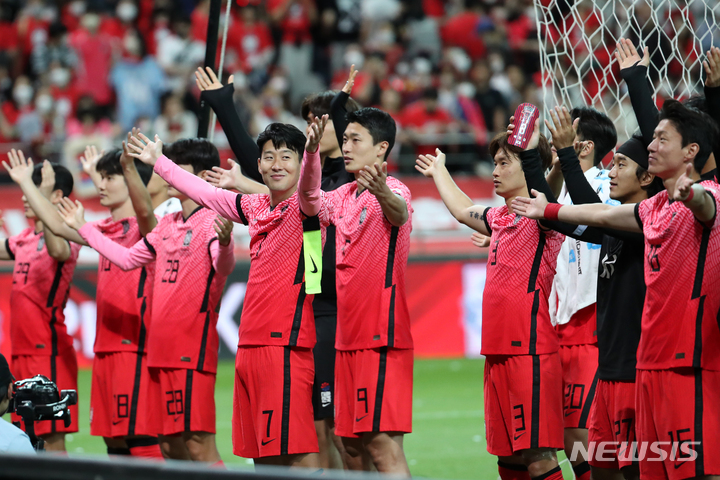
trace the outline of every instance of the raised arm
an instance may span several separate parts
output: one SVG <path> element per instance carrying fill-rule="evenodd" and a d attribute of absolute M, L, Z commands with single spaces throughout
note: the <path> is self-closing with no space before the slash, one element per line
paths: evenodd
<path fill-rule="evenodd" d="M 260 151 L 254 139 L 249 135 L 236 110 L 233 102 L 234 84 L 233 86 L 234 76 L 230 75 L 227 85 L 223 86 L 211 68 L 206 66 L 206 70 L 199 68 L 195 73 L 196 83 L 201 92 L 200 100 L 208 103 L 216 114 L 219 122 L 228 139 L 230 146 L 246 176 L 258 182 L 264 183 L 257 167 L 257 161 L 260 156 Z"/>
<path fill-rule="evenodd" d="M 706 224 L 714 220 L 717 214 L 717 207 L 715 199 L 702 185 L 696 184 L 692 176 L 693 168 L 692 164 L 688 163 L 686 169 L 686 173 L 679 178 L 676 184 L 673 196 L 673 200 L 683 202 L 685 206 L 691 210 L 696 219 L 702 223 Z"/>
<path fill-rule="evenodd" d="M 322 138 L 323 133 L 328 120 L 328 115 L 325 115 L 321 118 L 314 118 L 312 123 L 308 128 L 308 133 L 298 187 L 298 199 L 301 211 L 308 217 L 316 216 L 320 210 L 321 198 L 321 188 L 322 172 L 321 161 L 319 153 L 319 144 Z"/>
<path fill-rule="evenodd" d="M 647 72 L 650 61 L 649 50 L 645 46 L 643 58 L 640 56 L 632 42 L 628 39 L 621 38 L 618 42 L 615 56 L 619 63 L 621 76 L 627 84 L 628 92 L 643 138 L 645 145 L 649 145 L 652 141 L 655 128 L 658 123 L 659 113 L 652 97 L 652 90 L 647 77 Z"/>
<path fill-rule="evenodd" d="M 550 204 L 541 192 L 532 191 L 536 198 L 516 197 L 512 203 L 512 208 L 518 214 L 532 219 L 541 220 L 561 221 L 573 224 L 615 229 L 641 233 L 642 229 L 635 215 L 635 204 L 628 204 L 617 206 L 613 206 L 601 203 L 578 205 Z"/>
<path fill-rule="evenodd" d="M 240 216 L 238 205 L 241 196 L 236 193 L 214 187 L 195 175 L 182 169 L 162 154 L 162 143 L 156 134 L 154 142 L 140 132 L 137 136 L 132 136 L 127 148 L 130 156 L 154 167 L 155 172 L 159 174 L 164 180 L 197 203 L 213 210 L 226 218 L 239 222 L 246 223 Z"/>
<path fill-rule="evenodd" d="M 232 234 L 233 226 L 233 222 L 222 217 L 218 216 L 213 227 L 218 235 L 218 242 L 213 242 L 210 247 L 210 253 L 214 270 L 222 276 L 226 276 L 230 274 L 234 268 L 235 264 L 234 249 L 234 243 Z"/>
<path fill-rule="evenodd" d="M 155 253 L 148 245 L 147 241 L 143 238 L 130 248 L 122 246 L 105 236 L 91 224 L 86 222 L 84 218 L 84 209 L 81 203 L 77 200 L 73 203 L 69 198 L 63 198 L 58 207 L 60 214 L 68 226 L 78 231 L 88 244 L 102 255 L 120 268 L 125 271 L 134 269 L 155 261 Z"/>
<path fill-rule="evenodd" d="M 124 178 L 127 185 L 129 194 L 137 219 L 140 232 L 143 237 L 147 235 L 157 224 L 157 219 L 155 216 L 151 197 L 145 184 L 139 174 L 136 167 L 134 159 L 130 156 L 127 146 L 133 134 L 140 133 L 134 128 L 132 134 L 128 132 L 126 142 L 122 143 L 123 152 L 120 158 Z"/>
<path fill-rule="evenodd" d="M 80 158 L 83 171 L 89 176 L 97 191 L 101 181 L 101 176 L 96 167 L 98 162 L 102 155 L 94 145 L 87 145 L 84 154 Z"/>
<path fill-rule="evenodd" d="M 69 259 L 71 255 L 71 248 L 69 242 L 65 239 L 55 235 L 50 229 L 43 224 L 43 229 L 45 245 L 50 256 L 57 261 L 63 262 Z M 63 192 L 60 190 L 54 190 L 55 182 L 55 173 L 53 168 L 49 161 L 45 160 L 41 169 L 42 179 L 39 189 L 43 196 L 52 202 L 54 194 L 57 196 L 55 201 L 59 201 Z"/>
<path fill-rule="evenodd" d="M 234 189 L 243 194 L 269 194 L 269 189 L 265 185 L 245 176 L 242 172 L 239 164 L 232 159 L 228 159 L 231 169 L 224 169 L 221 167 L 215 167 L 206 173 L 206 180 L 212 185 L 218 188 L 227 189 Z"/>
<path fill-rule="evenodd" d="M 9 164 L 3 160 L 3 165 L 8 171 L 11 177 L 21 188 L 30 206 L 36 215 L 49 230 L 56 235 L 73 242 L 83 245 L 88 245 L 86 241 L 74 230 L 64 223 L 56 208 L 39 190 L 32 180 L 33 161 L 30 158 L 26 160 L 22 152 L 13 149 L 8 154 Z"/>
<path fill-rule="evenodd" d="M 347 101 L 350 97 L 356 76 L 358 72 L 353 64 L 351 67 L 348 79 L 342 90 L 336 94 L 332 101 L 330 106 L 332 119 L 338 143 L 342 147 L 344 138 L 343 136 L 348 124 L 346 117 L 346 105 Z"/>
<path fill-rule="evenodd" d="M 707 75 L 704 87 L 704 92 L 709 114 L 714 120 L 720 124 L 720 48 L 716 47 L 712 47 L 707 53 L 707 59 L 703 63 Z M 720 142 L 715 142 L 714 154 L 716 162 L 720 161 Z"/>
<path fill-rule="evenodd" d="M 490 236 L 491 232 L 485 221 L 484 214 L 487 207 L 474 205 L 472 201 L 456 184 L 445 167 L 445 154 L 436 148 L 436 156 L 428 155 L 420 155 L 416 161 L 416 169 L 424 175 L 433 179 L 443 202 L 455 219 L 484 235 Z"/>

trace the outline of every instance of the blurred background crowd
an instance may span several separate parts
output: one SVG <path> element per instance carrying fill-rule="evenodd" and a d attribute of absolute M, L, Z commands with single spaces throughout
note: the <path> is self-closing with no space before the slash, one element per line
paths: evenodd
<path fill-rule="evenodd" d="M 232 0 L 223 73 L 223 80 L 234 74 L 236 108 L 252 136 L 260 133 L 270 121 L 292 123 L 303 129 L 306 122 L 299 116 L 302 99 L 312 92 L 341 88 L 353 63 L 360 71 L 352 94 L 362 106 L 377 106 L 391 113 L 401 127 L 390 169 L 409 174 L 418 153 L 432 152 L 438 145 L 450 154 L 451 169 L 487 175 L 491 169 L 485 149 L 492 134 L 503 129 L 515 106 L 523 102 L 541 103 L 541 80 L 535 14 L 532 0 Z M 81 169 L 78 158 L 88 143 L 103 149 L 116 144 L 133 125 L 168 142 L 197 134 L 198 91 L 192 72 L 203 62 L 210 0 L 0 0 L 0 156 L 13 147 L 22 148 L 34 157 L 62 162 L 79 176 Z M 593 53 L 601 70 L 609 63 L 612 46 L 597 41 L 602 48 Z M 233 156 L 218 125 L 215 139 L 223 158 Z M 591 3 L 585 28 L 603 28 L 593 20 Z M 559 42 L 570 34 L 559 29 L 550 36 Z M 225 24 L 225 2 L 222 8 L 220 38 Z"/>

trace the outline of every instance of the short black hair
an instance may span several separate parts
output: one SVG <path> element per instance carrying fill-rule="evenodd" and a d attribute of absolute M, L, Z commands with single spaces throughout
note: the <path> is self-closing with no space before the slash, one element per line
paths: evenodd
<path fill-rule="evenodd" d="M 385 141 L 389 144 L 385 154 L 385 160 L 386 160 L 395 143 L 397 129 L 395 121 L 389 114 L 379 109 L 372 107 L 366 107 L 347 114 L 347 123 L 357 123 L 367 129 L 372 137 L 373 141 L 375 145 Z"/>
<path fill-rule="evenodd" d="M 53 189 L 53 191 L 60 189 L 65 197 L 69 196 L 72 192 L 74 187 L 74 182 L 73 177 L 69 170 L 65 167 L 56 163 L 51 162 L 55 175 L 55 183 Z M 42 171 L 43 163 L 40 163 L 36 165 L 35 164 L 32 175 L 32 181 L 37 187 L 42 183 Z"/>
<path fill-rule="evenodd" d="M 120 162 L 120 158 L 122 154 L 122 150 L 119 148 L 112 148 L 112 149 L 105 151 L 97 163 L 96 167 L 96 171 L 106 176 L 115 175 L 123 175 L 122 166 Z M 152 177 L 153 169 L 139 160 L 135 158 L 134 163 L 139 174 L 144 184 L 147 185 Z"/>
<path fill-rule="evenodd" d="M 191 165 L 195 174 L 205 170 L 212 170 L 212 167 L 220 167 L 220 159 L 218 151 L 214 144 L 204 138 L 189 138 L 178 140 L 172 143 L 163 146 L 163 154 L 173 161 L 176 165 Z"/>
<path fill-rule="evenodd" d="M 489 144 L 488 151 L 493 159 L 499 150 L 503 150 L 507 153 L 513 154 L 519 158 L 523 149 L 509 142 L 509 135 L 506 131 L 496 134 Z M 540 157 L 543 170 L 550 168 L 553 156 L 551 147 L 546 137 L 542 134 L 540 134 L 537 149 Z"/>
<path fill-rule="evenodd" d="M 698 173 L 702 171 L 712 151 L 719 133 L 717 123 L 707 114 L 693 108 L 688 108 L 680 102 L 673 99 L 665 101 L 661 110 L 659 120 L 668 120 L 680 134 L 682 139 L 682 148 L 693 143 L 698 144 L 699 149 L 693 161 L 695 169 Z"/>
<path fill-rule="evenodd" d="M 326 114 L 332 119 L 331 108 L 331 102 L 338 92 L 336 91 L 326 91 L 310 95 L 303 100 L 301 108 L 301 116 L 305 121 L 310 113 L 317 117 L 321 117 Z M 346 112 L 353 112 L 359 110 L 360 106 L 355 100 L 348 96 L 345 106 Z"/>
<path fill-rule="evenodd" d="M 594 166 L 602 161 L 604 157 L 616 147 L 617 141 L 617 132 L 615 126 L 607 115 L 591 107 L 577 107 L 572 110 L 571 114 L 573 121 L 577 118 L 580 119 L 578 124 L 577 131 L 578 137 L 583 141 L 593 141 L 595 150 Z"/>
<path fill-rule="evenodd" d="M 281 123 L 270 123 L 258 137 L 257 142 L 258 148 L 261 156 L 265 144 L 270 140 L 275 148 L 279 149 L 284 146 L 290 150 L 298 154 L 301 162 L 305 148 L 306 140 L 305 134 L 293 125 Z"/>

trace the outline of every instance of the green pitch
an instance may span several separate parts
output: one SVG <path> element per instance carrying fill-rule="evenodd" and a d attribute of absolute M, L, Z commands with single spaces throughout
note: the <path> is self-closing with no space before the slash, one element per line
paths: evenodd
<path fill-rule="evenodd" d="M 415 367 L 413 426 L 414 433 L 405 437 L 405 449 L 410 468 L 414 476 L 454 479 L 498 479 L 496 460 L 486 450 L 483 415 L 483 360 L 416 360 Z M 233 362 L 221 362 L 218 369 L 216 392 L 217 424 L 217 444 L 224 462 L 232 468 L 251 468 L 251 461 L 232 455 L 231 426 L 234 367 Z M 89 435 L 89 408 L 90 370 L 80 371 L 79 383 L 80 409 L 80 432 L 67 437 L 67 449 L 70 454 L 80 454 L 105 455 L 106 451 L 102 439 Z M 566 480 L 574 478 L 568 462 L 564 461 L 562 465 Z M 559 460 L 564 460 L 566 456 L 560 451 Z"/>

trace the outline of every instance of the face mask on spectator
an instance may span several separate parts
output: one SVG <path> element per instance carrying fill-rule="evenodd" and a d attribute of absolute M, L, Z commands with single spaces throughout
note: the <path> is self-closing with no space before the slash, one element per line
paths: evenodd
<path fill-rule="evenodd" d="M 36 110 L 41 114 L 45 114 L 51 111 L 53 106 L 54 101 L 51 95 L 45 94 L 41 94 L 36 98 L 35 103 Z"/>
<path fill-rule="evenodd" d="M 124 22 L 129 22 L 135 19 L 137 15 L 138 11 L 137 6 L 132 3 L 128 2 L 123 2 L 118 4 L 116 11 L 118 18 Z"/>
<path fill-rule="evenodd" d="M 56 67 L 51 70 L 49 75 L 49 79 L 52 84 L 61 88 L 63 88 L 69 83 L 71 75 L 69 69 L 64 68 L 60 67 Z"/>
<path fill-rule="evenodd" d="M 62 98 L 57 101 L 55 108 L 57 115 L 63 118 L 66 118 L 71 114 L 72 106 L 69 100 L 65 98 Z"/>
<path fill-rule="evenodd" d="M 281 93 L 285 93 L 288 89 L 289 85 L 288 81 L 285 77 L 279 76 L 275 76 L 270 80 L 269 84 L 270 88 L 277 92 Z"/>
<path fill-rule="evenodd" d="M 84 14 L 81 20 L 82 26 L 89 31 L 94 33 L 98 28 L 100 24 L 100 19 L 99 15 L 95 14 Z"/>
<path fill-rule="evenodd" d="M 84 14 L 86 10 L 86 6 L 85 1 L 77 0 L 70 3 L 68 7 L 69 12 L 75 17 L 79 17 Z"/>
<path fill-rule="evenodd" d="M 353 50 L 348 50 L 344 56 L 344 60 L 347 65 L 352 65 L 354 64 L 357 70 L 361 70 L 364 63 L 364 56 L 361 51 Z"/>
<path fill-rule="evenodd" d="M 28 105 L 31 101 L 33 96 L 33 89 L 30 85 L 26 84 L 20 84 L 15 87 L 13 91 L 13 98 L 19 106 L 24 106 Z"/>

